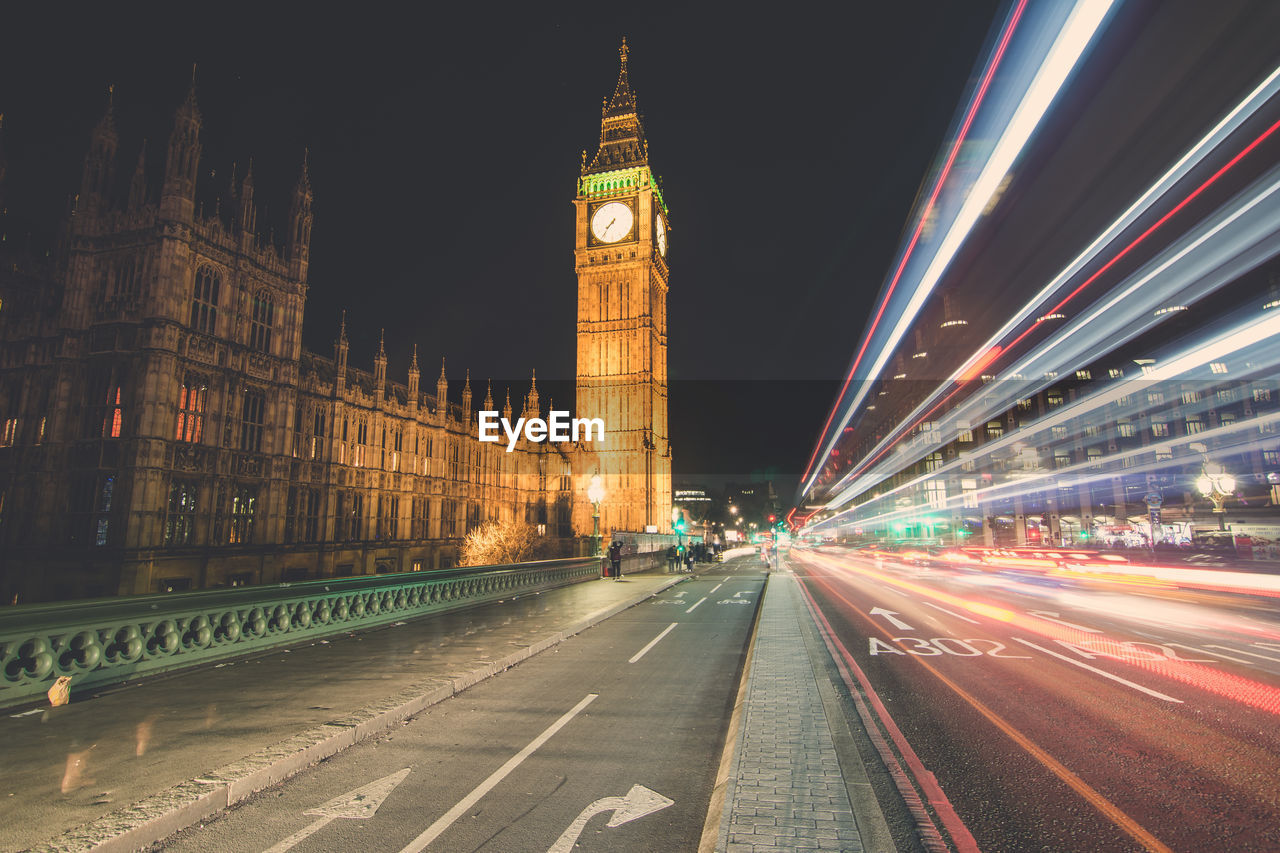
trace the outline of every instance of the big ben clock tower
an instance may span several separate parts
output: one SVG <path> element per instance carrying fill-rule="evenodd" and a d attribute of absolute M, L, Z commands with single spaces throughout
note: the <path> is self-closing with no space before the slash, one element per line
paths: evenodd
<path fill-rule="evenodd" d="M 643 531 L 650 524 L 669 532 L 671 523 L 671 456 L 667 418 L 667 255 L 670 226 L 663 197 L 648 164 L 648 149 L 628 74 L 628 47 L 624 39 L 620 49 L 620 71 L 613 96 L 603 107 L 599 148 L 589 163 L 584 155 L 576 196 L 575 257 L 578 290 L 576 406 L 578 417 L 604 419 L 606 441 L 593 443 L 585 475 L 600 474 L 607 494 L 601 506 L 601 530 Z"/>

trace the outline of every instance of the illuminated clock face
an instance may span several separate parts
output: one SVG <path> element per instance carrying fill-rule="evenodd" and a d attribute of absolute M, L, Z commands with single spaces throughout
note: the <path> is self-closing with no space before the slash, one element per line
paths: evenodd
<path fill-rule="evenodd" d="M 631 208 L 626 204 L 619 202 L 610 202 L 598 208 L 592 217 L 591 224 L 592 232 L 599 241 L 606 243 L 612 243 L 621 240 L 631 232 L 634 221 L 634 217 Z"/>
<path fill-rule="evenodd" d="M 658 250 L 661 256 L 665 257 L 667 250 L 667 241 L 665 224 L 661 214 L 655 214 L 656 239 Z"/>

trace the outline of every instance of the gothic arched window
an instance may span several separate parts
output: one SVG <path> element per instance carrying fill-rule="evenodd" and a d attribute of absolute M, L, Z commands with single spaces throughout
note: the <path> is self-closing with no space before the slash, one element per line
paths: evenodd
<path fill-rule="evenodd" d="M 177 412 L 176 441 L 200 443 L 203 437 L 203 424 L 208 392 L 208 382 L 201 377 L 188 374 L 181 385 Z"/>
<path fill-rule="evenodd" d="M 214 269 L 206 265 L 199 268 L 197 272 L 191 308 L 190 326 L 197 332 L 210 335 L 215 334 L 220 291 L 220 277 Z"/>
<path fill-rule="evenodd" d="M 252 305 L 250 337 L 249 343 L 251 348 L 259 352 L 267 353 L 271 352 L 271 342 L 274 310 L 274 306 L 267 291 L 263 290 L 254 295 Z"/>

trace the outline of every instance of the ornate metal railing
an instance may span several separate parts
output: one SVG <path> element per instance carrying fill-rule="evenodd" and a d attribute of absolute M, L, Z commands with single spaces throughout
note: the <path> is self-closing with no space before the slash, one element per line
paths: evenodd
<path fill-rule="evenodd" d="M 256 652 L 321 637 L 568 584 L 599 576 L 601 562 L 593 557 L 440 571 L 329 579 L 279 585 L 111 598 L 48 604 L 22 605 L 0 609 L 0 709 L 42 698 L 59 676 L 70 676 L 72 692 Z"/>

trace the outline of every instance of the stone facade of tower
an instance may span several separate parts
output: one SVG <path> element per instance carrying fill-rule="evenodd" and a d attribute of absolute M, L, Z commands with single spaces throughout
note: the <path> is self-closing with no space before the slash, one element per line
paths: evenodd
<path fill-rule="evenodd" d="M 576 470 L 583 482 L 599 472 L 607 493 L 601 512 L 601 530 L 642 531 L 651 526 L 665 532 L 671 529 L 671 453 L 668 429 L 667 340 L 668 246 L 670 227 L 667 207 L 648 162 L 648 149 L 628 71 L 628 50 L 625 40 L 620 51 L 621 67 L 613 95 L 603 106 L 598 150 L 589 161 L 585 151 L 575 199 L 575 264 L 578 297 L 576 399 L 577 416 L 604 419 L 607 440 L 586 452 Z M 575 514 L 575 527 L 590 526 Z"/>
<path fill-rule="evenodd" d="M 203 124 L 193 89 L 176 113 L 158 197 L 148 183 L 144 150 L 130 176 L 116 173 L 120 139 L 111 107 L 92 133 L 81 184 L 52 267 L 35 267 L 24 259 L 0 267 L 0 596 L 27 601 L 437 568 L 453 565 L 461 536 L 484 520 L 524 518 L 573 549 L 571 455 L 559 445 L 523 443 L 509 455 L 502 445 L 478 442 L 469 382 L 460 405 L 450 401 L 443 365 L 433 394 L 422 394 L 416 352 L 405 385 L 388 380 L 385 349 L 372 354 L 373 373 L 350 366 L 345 324 L 339 327 L 332 358 L 302 348 L 314 196 L 305 158 L 291 198 L 283 247 L 259 234 L 252 166 L 226 190 L 211 215 L 196 204 Z"/>

